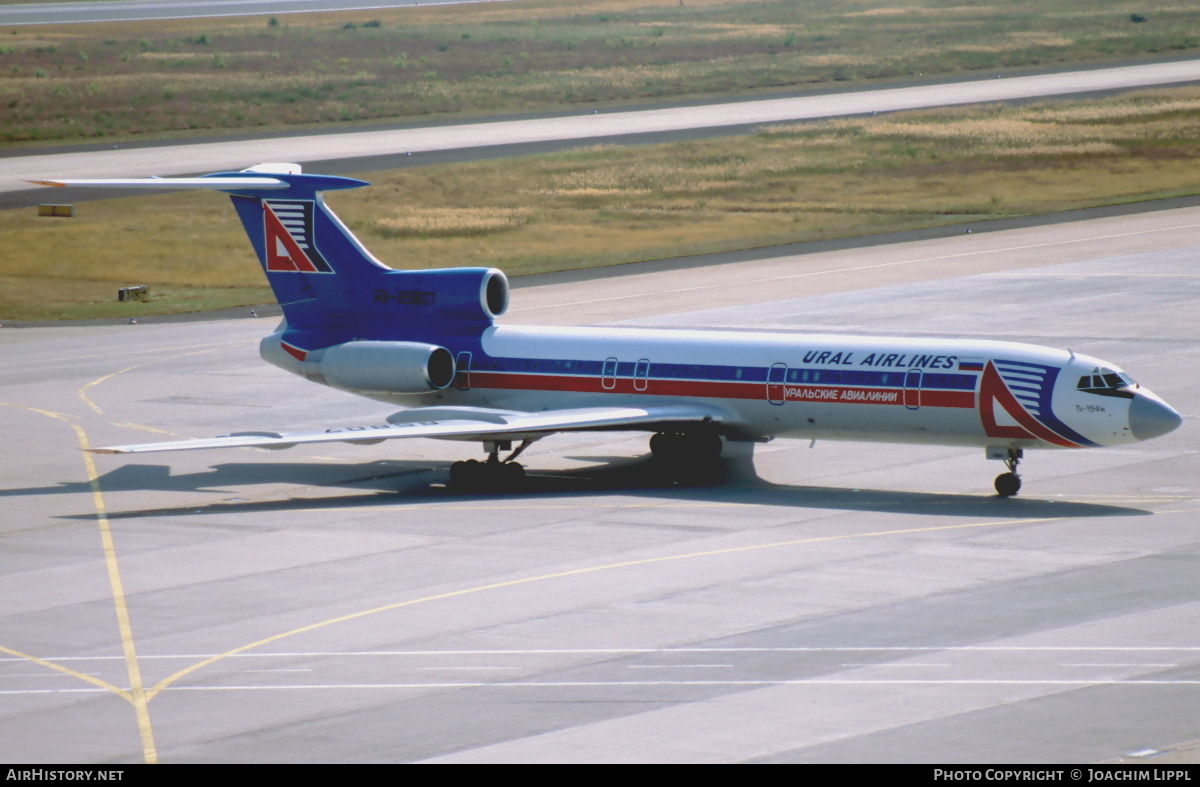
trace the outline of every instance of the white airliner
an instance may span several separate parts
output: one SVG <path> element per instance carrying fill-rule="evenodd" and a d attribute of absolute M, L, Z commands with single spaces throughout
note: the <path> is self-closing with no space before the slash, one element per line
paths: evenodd
<path fill-rule="evenodd" d="M 369 185 L 350 178 L 305 174 L 295 164 L 262 164 L 247 170 L 187 178 L 40 181 L 44 184 L 217 190 L 229 193 L 284 313 L 284 322 L 260 342 L 263 359 L 309 380 L 403 407 L 382 425 L 296 433 L 252 432 L 213 438 L 93 449 L 104 454 L 253 446 L 276 449 L 332 441 L 367 444 L 395 438 L 425 437 L 482 442 L 489 459 L 454 462 L 449 473 L 454 486 L 500 488 L 518 483 L 525 471 L 514 459 L 531 443 L 558 431 L 648 431 L 655 461 L 685 470 L 716 459 L 727 441 L 762 442 L 778 437 L 983 447 L 987 458 L 1005 461 L 1008 470 L 994 481 L 999 496 L 1011 496 L 1021 489 L 1016 469 L 1025 449 L 1105 447 L 1147 440 L 1177 429 L 1182 419 L 1167 403 L 1106 361 L 1059 349 L 1009 342 L 746 332 L 615 328 L 542 328 L 496 325 L 509 303 L 508 281 L 497 269 L 392 270 L 375 259 L 323 202 L 322 192 Z"/>

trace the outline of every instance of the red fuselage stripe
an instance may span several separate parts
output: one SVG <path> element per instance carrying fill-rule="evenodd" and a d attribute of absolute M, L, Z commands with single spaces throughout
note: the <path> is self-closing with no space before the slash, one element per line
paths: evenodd
<path fill-rule="evenodd" d="M 901 389 L 867 388 L 797 384 L 768 384 L 761 382 L 741 382 L 653 379 L 642 381 L 624 377 L 604 381 L 600 377 L 529 374 L 502 372 L 471 371 L 469 375 L 471 388 L 656 395 L 663 396 L 751 400 L 768 400 L 768 387 L 772 399 L 791 401 L 821 401 L 856 404 L 906 405 L 905 391 Z M 919 406 L 970 409 L 975 408 L 975 393 L 971 391 L 926 390 L 919 391 Z M 916 404 L 917 391 L 908 391 L 908 404 Z"/>

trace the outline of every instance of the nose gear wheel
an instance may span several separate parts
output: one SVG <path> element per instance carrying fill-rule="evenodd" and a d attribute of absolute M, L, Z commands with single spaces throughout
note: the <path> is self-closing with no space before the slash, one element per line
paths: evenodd
<path fill-rule="evenodd" d="M 994 484 L 997 494 L 1001 497 L 1010 497 L 1016 495 L 1021 487 L 1021 479 L 1016 470 L 1024 452 L 1020 449 L 1009 449 L 1007 457 L 1004 461 L 1010 471 L 996 477 Z"/>

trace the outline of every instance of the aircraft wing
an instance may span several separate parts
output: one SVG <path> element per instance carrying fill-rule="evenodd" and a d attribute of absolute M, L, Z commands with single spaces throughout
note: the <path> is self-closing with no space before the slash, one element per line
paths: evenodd
<path fill-rule="evenodd" d="M 333 442 L 373 444 L 389 439 L 422 437 L 467 440 L 501 440 L 534 439 L 556 432 L 614 430 L 656 430 L 674 425 L 719 423 L 723 418 L 717 409 L 690 404 L 665 404 L 640 407 L 600 407 L 530 412 L 468 407 L 440 407 L 416 408 L 398 413 L 386 424 L 352 427 L 337 427 L 319 431 L 287 433 L 267 432 L 243 432 L 212 438 L 92 448 L 93 453 L 122 454 L 237 447 L 257 447 L 271 449 L 291 448 L 297 445 Z"/>

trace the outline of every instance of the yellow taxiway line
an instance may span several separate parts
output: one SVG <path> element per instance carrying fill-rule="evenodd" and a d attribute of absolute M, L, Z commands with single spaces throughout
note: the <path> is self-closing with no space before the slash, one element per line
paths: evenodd
<path fill-rule="evenodd" d="M 148 706 L 148 699 L 142 681 L 131 624 L 111 528 L 92 455 L 88 451 L 89 446 L 86 431 L 65 414 L 33 407 L 2 402 L 1 404 L 26 410 L 66 423 L 73 429 L 85 464 L 97 518 L 103 551 L 130 687 L 128 692 L 93 677 L 8 648 L 0 648 L 5 652 L 29 659 L 35 663 L 57 670 L 110 690 L 129 701 L 134 706 L 145 763 L 157 763 L 157 754 Z"/>

